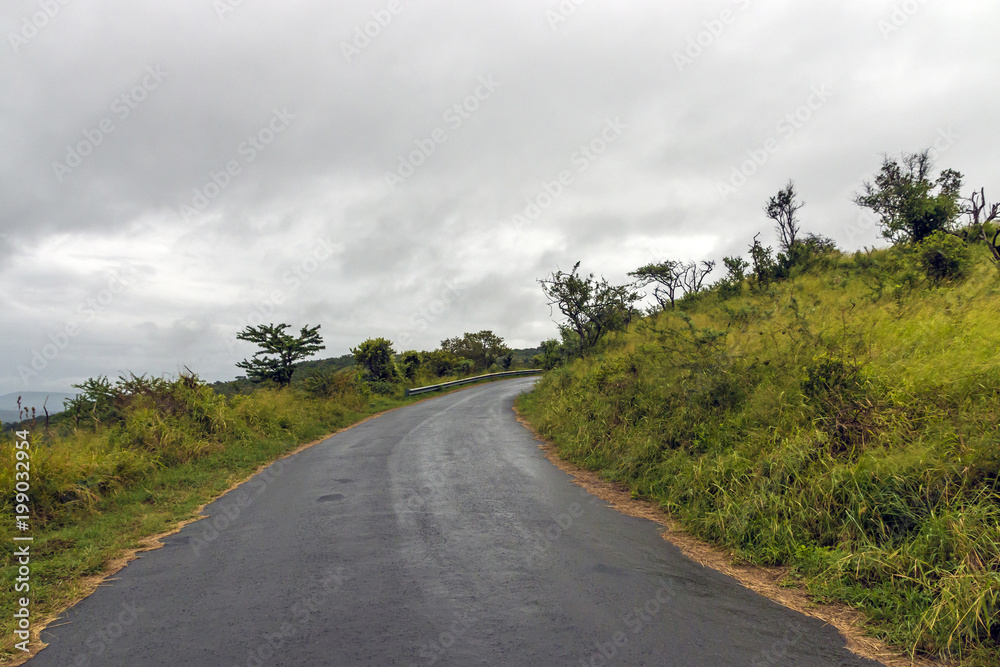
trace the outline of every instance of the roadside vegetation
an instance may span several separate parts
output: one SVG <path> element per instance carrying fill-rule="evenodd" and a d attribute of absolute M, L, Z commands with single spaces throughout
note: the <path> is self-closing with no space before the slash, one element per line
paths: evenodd
<path fill-rule="evenodd" d="M 86 592 L 84 578 L 101 573 L 128 550 L 140 547 L 143 538 L 171 530 L 180 522 L 195 518 L 197 508 L 276 459 L 306 444 L 376 413 L 422 399 L 404 397 L 404 388 L 457 379 L 484 372 L 527 367 L 536 350 L 511 350 L 491 331 L 444 340 L 440 351 L 396 353 L 388 339 L 370 339 L 358 345 L 349 357 L 307 362 L 301 360 L 323 348 L 318 326 L 302 328 L 298 337 L 285 332 L 289 325 L 250 326 L 238 336 L 259 345 L 254 356 L 237 364 L 249 377 L 208 386 L 190 371 L 172 379 L 127 375 L 112 381 L 102 375 L 75 386 L 79 392 L 62 413 L 22 421 L 0 435 L 0 457 L 9 462 L 16 460 L 15 429 L 30 432 L 30 489 L 26 499 L 16 496 L 14 465 L 0 468 L 0 512 L 13 518 L 15 504 L 27 501 L 30 517 L 31 555 L 30 594 L 32 627 L 37 630 L 44 619 Z M 15 592 L 0 597 L 0 660 L 7 661 L 23 655 L 15 646 Z M 4 580 L 14 583 L 18 568 L 13 537 L 20 534 L 10 520 L 0 524 Z"/>
<path fill-rule="evenodd" d="M 752 238 L 746 257 L 725 258 L 726 276 L 705 287 L 693 273 L 713 266 L 671 261 L 639 268 L 626 291 L 652 287 L 653 304 L 642 317 L 633 317 L 628 298 L 612 306 L 620 323 L 593 345 L 581 344 L 578 322 L 566 315 L 562 339 L 542 348 L 553 369 L 519 403 L 519 409 L 565 458 L 629 487 L 635 496 L 656 500 L 692 534 L 727 548 L 749 563 L 791 566 L 791 577 L 819 599 L 845 602 L 867 614 L 871 632 L 909 653 L 946 657 L 970 665 L 1000 665 L 1000 255 L 997 205 L 987 206 L 983 191 L 961 200 L 961 174 L 947 170 L 933 180 L 928 152 L 885 159 L 882 169 L 855 201 L 876 214 L 891 247 L 844 253 L 823 237 L 800 233 L 797 193 L 791 182 L 763 208 L 777 228 L 778 252 Z M 594 300 L 569 298 L 567 308 Z"/>

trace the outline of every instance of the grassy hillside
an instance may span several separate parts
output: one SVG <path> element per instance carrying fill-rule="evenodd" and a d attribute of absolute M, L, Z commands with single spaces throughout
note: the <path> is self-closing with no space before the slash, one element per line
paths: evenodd
<path fill-rule="evenodd" d="M 635 494 L 656 499 L 695 535 L 728 547 L 751 563 L 788 564 L 816 596 L 844 601 L 867 612 L 874 633 L 907 650 L 960 658 L 967 664 L 1000 664 L 1000 274 L 978 244 L 970 275 L 963 281 L 936 283 L 926 280 L 904 248 L 826 257 L 807 271 L 764 287 L 722 286 L 682 299 L 675 309 L 642 319 L 588 358 L 551 372 L 519 404 L 526 416 L 570 460 L 630 486 Z"/>

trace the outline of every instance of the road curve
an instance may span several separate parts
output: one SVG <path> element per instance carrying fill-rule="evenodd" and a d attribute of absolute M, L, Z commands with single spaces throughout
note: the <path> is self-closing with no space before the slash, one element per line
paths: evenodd
<path fill-rule="evenodd" d="M 165 547 L 142 555 L 41 634 L 49 645 L 28 663 L 31 667 L 92 665 L 134 667 L 304 665 L 513 665 L 846 666 L 878 664 L 850 654 L 834 629 L 750 592 L 726 576 L 693 563 L 661 539 L 656 523 L 619 514 L 585 492 L 545 459 L 531 435 L 514 419 L 512 400 L 536 380 L 522 378 L 479 386 L 389 412 L 277 463 L 206 508 L 208 517 L 165 539 Z"/>

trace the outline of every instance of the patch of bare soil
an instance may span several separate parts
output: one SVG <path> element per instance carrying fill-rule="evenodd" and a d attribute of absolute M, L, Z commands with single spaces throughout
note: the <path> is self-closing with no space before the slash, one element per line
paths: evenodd
<path fill-rule="evenodd" d="M 606 502 L 621 513 L 653 521 L 665 527 L 661 534 L 664 539 L 677 547 L 689 558 L 699 564 L 721 572 L 735 579 L 742 585 L 786 607 L 815 618 L 835 627 L 845 639 L 847 648 L 857 655 L 880 662 L 887 667 L 942 667 L 949 663 L 919 657 L 913 659 L 874 638 L 865 636 L 864 616 L 860 612 L 842 604 L 815 602 L 801 586 L 789 587 L 786 580 L 791 569 L 786 567 L 763 567 L 742 563 L 728 550 L 704 542 L 687 533 L 657 503 L 633 498 L 630 490 L 623 486 L 601 479 L 597 473 L 579 467 L 560 458 L 554 445 L 542 438 L 526 420 L 515 411 L 517 418 L 534 436 L 540 443 L 539 447 L 553 464 L 573 477 L 576 484 Z"/>

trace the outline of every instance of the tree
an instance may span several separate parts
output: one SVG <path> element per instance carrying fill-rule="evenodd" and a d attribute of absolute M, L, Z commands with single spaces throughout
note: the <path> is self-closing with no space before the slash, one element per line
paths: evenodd
<path fill-rule="evenodd" d="M 401 364 L 404 376 L 409 380 L 413 380 L 415 377 L 421 365 L 421 358 L 419 352 L 412 350 L 402 352 L 401 360 Z"/>
<path fill-rule="evenodd" d="M 556 271 L 547 279 L 539 279 L 544 294 L 549 300 L 549 305 L 558 307 L 567 320 L 559 326 L 564 339 L 575 337 L 579 354 L 583 358 L 608 332 L 626 328 L 636 312 L 632 305 L 641 297 L 630 285 L 612 286 L 603 277 L 598 281 L 592 273 L 582 277 L 578 272 L 580 262 L 577 262 L 570 273 Z M 574 336 L 567 337 L 567 332 Z"/>
<path fill-rule="evenodd" d="M 636 285 L 640 288 L 650 285 L 654 285 L 653 294 L 659 305 L 661 310 L 666 310 L 668 306 L 673 309 L 678 296 L 678 291 L 683 289 L 686 266 L 681 262 L 673 260 L 667 260 L 656 263 L 647 264 L 627 274 L 636 278 Z"/>
<path fill-rule="evenodd" d="M 743 258 L 738 256 L 728 256 L 723 258 L 723 262 L 727 270 L 727 275 L 725 279 L 734 284 L 741 284 L 745 277 L 745 272 L 750 266 L 748 262 Z"/>
<path fill-rule="evenodd" d="M 498 363 L 501 368 L 505 371 L 508 371 L 512 365 L 514 360 L 514 353 L 509 351 L 499 358 Z"/>
<path fill-rule="evenodd" d="M 775 221 L 780 243 L 781 250 L 788 258 L 792 257 L 792 252 L 798 240 L 797 237 L 800 230 L 800 226 L 796 216 L 797 211 L 805 204 L 796 201 L 797 196 L 793 181 L 789 180 L 786 186 L 770 199 L 764 208 L 767 217 Z"/>
<path fill-rule="evenodd" d="M 395 352 L 392 347 L 392 342 L 385 338 L 367 339 L 357 347 L 350 350 L 354 356 L 356 365 L 367 375 L 366 379 L 372 382 L 383 382 L 392 383 L 398 381 L 398 372 L 394 360 Z"/>
<path fill-rule="evenodd" d="M 462 358 L 469 359 L 474 362 L 477 369 L 485 370 L 492 366 L 495 361 L 511 351 L 504 343 L 503 339 L 489 330 L 484 330 L 477 333 L 466 333 L 461 337 L 446 339 L 441 342 L 441 349 Z"/>
<path fill-rule="evenodd" d="M 551 370 L 565 361 L 563 355 L 564 350 L 559 341 L 555 339 L 549 339 L 541 342 L 540 346 L 541 354 L 535 355 L 532 360 L 533 365 L 537 368 L 539 367 L 545 370 Z"/>
<path fill-rule="evenodd" d="M 1000 268 L 1000 246 L 997 242 L 1000 235 L 1000 227 L 992 230 L 992 238 L 987 234 L 986 226 L 1000 218 L 1000 203 L 994 203 L 988 208 L 990 212 L 986 213 L 987 205 L 983 187 L 978 193 L 973 192 L 964 210 L 970 217 L 970 227 L 973 233 L 977 233 L 986 244 L 991 253 L 991 261 Z"/>
<path fill-rule="evenodd" d="M 750 252 L 754 278 L 758 287 L 765 287 L 771 283 L 777 276 L 777 270 L 778 268 L 772 255 L 772 248 L 763 246 L 758 239 L 759 233 L 753 237 L 753 242 L 750 247 Z"/>
<path fill-rule="evenodd" d="M 284 323 L 255 326 L 249 326 L 237 335 L 238 339 L 254 343 L 261 347 L 249 360 L 245 359 L 235 365 L 239 368 L 246 370 L 248 378 L 255 383 L 271 380 L 283 387 L 289 384 L 293 375 L 295 362 L 325 348 L 318 333 L 320 325 L 313 327 L 303 326 L 297 338 L 283 332 L 290 326 Z"/>
<path fill-rule="evenodd" d="M 442 350 L 434 350 L 434 351 L 422 353 L 422 363 L 426 367 L 437 377 L 443 377 L 453 372 L 458 366 L 461 359 L 452 353 Z"/>
<path fill-rule="evenodd" d="M 917 243 L 938 230 L 947 230 L 960 212 L 959 193 L 962 183 L 962 173 L 949 169 L 943 170 L 934 182 L 929 177 L 934 164 L 929 148 L 919 153 L 902 154 L 898 160 L 884 156 L 882 168 L 873 182 L 863 182 L 863 193 L 855 195 L 854 202 L 860 206 L 871 209 L 879 218 L 883 236 L 894 243 L 909 242 Z"/>
<path fill-rule="evenodd" d="M 688 262 L 666 260 L 661 262 L 646 265 L 627 274 L 636 278 L 636 284 L 638 288 L 654 285 L 653 294 L 661 310 L 666 310 L 668 306 L 673 309 L 678 298 L 685 294 L 695 294 L 701 291 L 705 278 L 714 269 L 715 261 L 702 261 L 700 265 L 694 261 Z"/>
<path fill-rule="evenodd" d="M 727 275 L 719 281 L 718 286 L 719 294 L 721 298 L 726 299 L 739 295 L 742 290 L 742 283 L 746 276 L 746 271 L 750 266 L 746 260 L 738 256 L 728 256 L 723 258 L 723 263 L 727 270 Z"/>
<path fill-rule="evenodd" d="M 682 278 L 685 295 L 690 294 L 696 294 L 702 290 L 703 283 L 708 274 L 715 268 L 715 261 L 702 261 L 700 269 L 696 262 L 692 261 L 685 265 Z"/>

